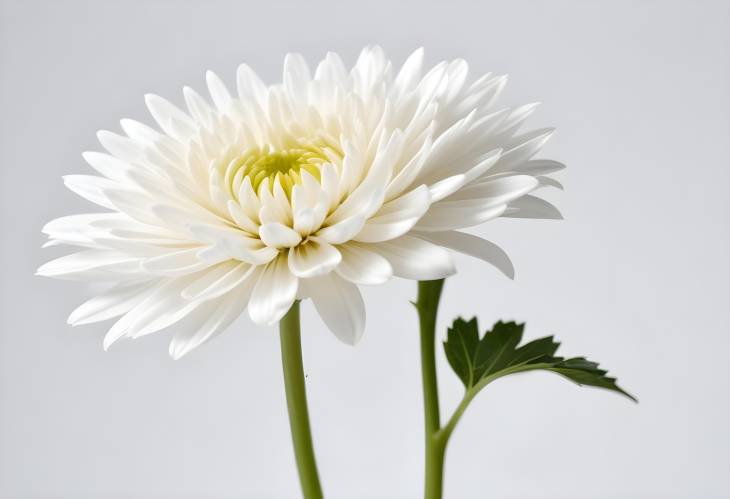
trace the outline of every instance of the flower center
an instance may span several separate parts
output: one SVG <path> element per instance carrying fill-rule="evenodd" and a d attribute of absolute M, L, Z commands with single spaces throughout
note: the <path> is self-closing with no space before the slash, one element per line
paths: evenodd
<path fill-rule="evenodd" d="M 238 179 L 249 178 L 256 193 L 264 180 L 268 178 L 268 186 L 272 190 L 276 180 L 280 182 L 285 192 L 290 195 L 294 185 L 301 183 L 301 176 L 304 170 L 312 175 L 316 180 L 320 180 L 321 165 L 330 161 L 322 150 L 314 145 L 299 145 L 281 150 L 276 150 L 271 146 L 246 150 L 233 161 L 234 164 L 229 166 L 229 174 L 231 179 Z"/>

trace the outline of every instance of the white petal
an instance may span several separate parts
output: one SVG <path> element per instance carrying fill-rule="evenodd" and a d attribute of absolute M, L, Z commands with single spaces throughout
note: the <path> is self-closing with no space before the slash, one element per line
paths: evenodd
<path fill-rule="evenodd" d="M 91 213 L 87 214 L 73 215 L 61 217 L 48 222 L 42 229 L 43 233 L 49 236 L 50 239 L 55 239 L 60 244 L 75 244 L 83 246 L 94 247 L 98 248 L 94 241 L 95 237 L 100 234 L 106 234 L 105 230 L 95 226 L 94 223 L 103 220 L 124 217 L 124 215 L 116 213 Z"/>
<path fill-rule="evenodd" d="M 120 122 L 122 128 L 127 135 L 133 140 L 143 144 L 153 144 L 163 139 L 164 136 L 149 126 L 132 119 L 122 119 Z"/>
<path fill-rule="evenodd" d="M 341 84 L 347 77 L 345 66 L 342 60 L 338 54 L 332 52 L 328 52 L 325 57 L 318 66 L 315 72 L 315 80 L 325 81 L 335 84 Z"/>
<path fill-rule="evenodd" d="M 261 239 L 267 246 L 275 248 L 286 248 L 296 246 L 302 239 L 301 235 L 289 227 L 280 223 L 265 223 L 259 227 L 259 235 Z"/>
<path fill-rule="evenodd" d="M 443 200 L 433 204 L 427 213 L 421 218 L 416 226 L 416 230 L 431 231 L 442 231 L 468 227 L 476 225 L 498 217 L 504 213 L 509 202 L 522 196 L 535 189 L 540 184 L 534 177 L 523 175 L 502 174 L 496 176 L 483 179 L 460 190 Z"/>
<path fill-rule="evenodd" d="M 344 280 L 337 275 L 330 273 L 307 281 L 307 287 L 311 298 L 319 314 L 327 326 L 335 335 L 339 339 L 350 346 L 356 344 L 363 334 L 365 325 L 365 311 L 363 299 L 356 285 Z"/>
<path fill-rule="evenodd" d="M 158 225 L 159 221 L 154 212 L 152 204 L 152 200 L 148 195 L 138 192 L 112 186 L 104 189 L 102 193 L 112 204 L 113 208 L 144 224 Z"/>
<path fill-rule="evenodd" d="M 84 152 L 82 155 L 86 162 L 102 175 L 113 180 L 122 181 L 126 178 L 125 174 L 133 168 L 130 165 L 124 161 L 107 154 L 96 152 Z"/>
<path fill-rule="evenodd" d="M 63 177 L 63 181 L 67 188 L 82 197 L 100 206 L 110 209 L 115 210 L 115 207 L 104 192 L 104 190 L 118 187 L 118 184 L 106 178 L 86 175 L 67 175 Z"/>
<path fill-rule="evenodd" d="M 512 171 L 535 155 L 545 144 L 554 133 L 554 129 L 549 128 L 532 131 L 514 139 L 515 143 L 519 144 L 503 153 L 499 162 L 488 172 L 491 174 Z"/>
<path fill-rule="evenodd" d="M 206 71 L 206 80 L 210 95 L 216 107 L 221 111 L 226 111 L 228 108 L 231 101 L 231 97 L 229 92 L 222 80 L 212 71 Z"/>
<path fill-rule="evenodd" d="M 431 133 L 427 133 L 423 143 L 420 148 L 393 178 L 388 185 L 385 194 L 385 199 L 389 201 L 396 197 L 406 190 L 413 183 L 414 179 L 418 176 L 428 157 L 432 146 L 432 142 Z"/>
<path fill-rule="evenodd" d="M 564 190 L 563 184 L 556 180 L 550 177 L 544 176 L 535 177 L 538 181 L 540 187 L 553 187 L 560 190 Z"/>
<path fill-rule="evenodd" d="M 301 54 L 292 53 L 285 55 L 283 77 L 283 81 L 285 88 L 289 94 L 293 96 L 298 100 L 303 100 L 306 96 L 306 85 L 311 79 L 311 77 L 307 63 Z"/>
<path fill-rule="evenodd" d="M 406 235 L 394 240 L 366 246 L 387 259 L 392 266 L 394 275 L 408 279 L 419 280 L 433 280 L 448 277 L 456 272 L 452 259 L 448 251 L 438 246 L 418 238 Z"/>
<path fill-rule="evenodd" d="M 520 106 L 510 111 L 508 116 L 492 131 L 495 141 L 502 142 L 512 138 L 514 134 L 528 118 L 532 115 L 539 105 L 539 102 L 535 102 Z"/>
<path fill-rule="evenodd" d="M 394 93 L 401 96 L 408 92 L 412 91 L 416 86 L 420 80 L 424 56 L 424 50 L 422 46 L 413 52 L 407 59 L 401 68 L 394 82 Z"/>
<path fill-rule="evenodd" d="M 539 159 L 541 160 L 531 160 L 524 163 L 515 168 L 513 168 L 515 172 L 522 173 L 535 176 L 540 175 L 545 175 L 559 171 L 565 168 L 565 165 L 559 162 L 551 160 Z"/>
<path fill-rule="evenodd" d="M 146 94 L 145 101 L 148 108 L 153 117 L 163 131 L 170 136 L 182 141 L 187 141 L 188 138 L 195 133 L 196 129 L 194 124 L 190 117 L 177 107 L 163 98 L 152 94 Z"/>
<path fill-rule="evenodd" d="M 291 195 L 291 203 L 293 214 L 293 228 L 305 237 L 320 227 L 326 216 L 329 209 L 329 201 L 327 196 L 322 192 L 322 188 L 315 178 L 307 172 L 303 170 L 300 172 L 302 183 L 301 185 L 294 185 Z"/>
<path fill-rule="evenodd" d="M 385 204 L 381 208 L 373 217 L 368 220 L 363 228 L 354 239 L 361 242 L 374 243 L 396 238 L 408 232 L 428 209 L 430 205 L 430 195 L 429 190 L 426 186 L 422 185 L 408 193 Z"/>
<path fill-rule="evenodd" d="M 486 202 L 478 204 L 482 207 L 492 206 L 507 203 L 524 195 L 535 189 L 539 185 L 539 181 L 533 177 L 528 175 L 514 175 L 506 174 L 502 176 L 489 177 L 481 179 L 476 183 L 469 185 L 450 196 L 434 206 L 457 207 L 464 201 L 480 200 Z"/>
<path fill-rule="evenodd" d="M 122 337 L 136 338 L 159 331 L 177 322 L 185 317 L 198 306 L 199 302 L 190 302 L 181 297 L 181 290 L 191 281 L 191 277 L 166 280 L 159 285 L 143 300 L 118 320 L 105 335 L 103 346 L 105 350 Z"/>
<path fill-rule="evenodd" d="M 251 319 L 258 324 L 272 325 L 281 319 L 290 308 L 297 294 L 298 280 L 289 270 L 286 255 L 282 254 L 267 265 L 258 278 L 252 293 L 248 309 Z"/>
<path fill-rule="evenodd" d="M 184 87 L 183 91 L 186 104 L 191 115 L 196 121 L 206 126 L 210 127 L 213 122 L 214 111 L 211 106 L 207 103 L 203 97 L 199 95 L 196 91 L 189 87 Z"/>
<path fill-rule="evenodd" d="M 292 225 L 292 216 L 291 205 L 278 179 L 274 181 L 274 188 L 272 193 L 269 188 L 269 179 L 265 178 L 258 188 L 261 207 L 258 214 L 259 218 L 262 223 L 278 223 L 288 225 Z"/>
<path fill-rule="evenodd" d="M 316 233 L 317 237 L 331 244 L 342 244 L 352 239 L 360 232 L 366 221 L 366 217 L 363 213 L 358 215 L 354 215 L 325 228 L 321 229 Z"/>
<path fill-rule="evenodd" d="M 135 162 L 144 159 L 144 152 L 132 139 L 104 130 L 102 130 L 97 133 L 97 138 L 104 148 L 115 157 L 127 162 Z"/>
<path fill-rule="evenodd" d="M 144 281 L 146 282 L 121 283 L 85 302 L 75 309 L 68 318 L 67 322 L 74 326 L 107 320 L 124 314 L 145 298 L 150 290 L 157 285 L 159 281 Z"/>
<path fill-rule="evenodd" d="M 233 321 L 239 317 L 247 305 L 253 285 L 246 283 L 220 299 L 211 301 L 209 306 L 204 309 L 205 305 L 192 313 L 198 316 L 177 330 L 171 342 L 169 350 L 171 357 L 176 360 L 223 332 Z"/>
<path fill-rule="evenodd" d="M 429 187 L 431 194 L 432 202 L 436 202 L 447 197 L 455 192 L 465 185 L 482 175 L 499 160 L 501 153 L 501 149 L 496 149 L 491 151 L 481 158 L 478 164 L 470 169 L 465 173 L 452 176 L 438 182 Z"/>
<path fill-rule="evenodd" d="M 239 95 L 242 99 L 249 98 L 260 99 L 266 89 L 265 85 L 254 71 L 247 64 L 242 64 L 238 67 L 237 74 L 237 88 Z"/>
<path fill-rule="evenodd" d="M 211 264 L 203 261 L 199 258 L 200 247 L 199 247 L 172 252 L 145 260 L 142 265 L 145 270 L 156 275 L 169 276 L 177 276 L 189 274 L 207 268 Z"/>
<path fill-rule="evenodd" d="M 202 301 L 216 298 L 225 294 L 245 281 L 253 272 L 256 266 L 245 263 L 240 263 L 236 261 L 224 262 L 214 268 L 207 271 L 198 279 L 182 290 L 181 294 L 185 298 L 192 301 Z"/>
<path fill-rule="evenodd" d="M 253 188 L 251 182 L 251 180 L 248 176 L 243 179 L 238 191 L 238 198 L 241 209 L 245 212 L 246 216 L 258 225 L 260 221 L 259 217 L 260 201 Z"/>
<path fill-rule="evenodd" d="M 259 224 L 250 217 L 238 202 L 232 200 L 228 200 L 227 205 L 228 211 L 235 223 L 243 230 L 253 235 L 258 234 L 259 228 Z"/>
<path fill-rule="evenodd" d="M 531 195 L 527 195 L 509 203 L 507 210 L 502 216 L 512 218 L 550 219 L 561 220 L 563 219 L 562 215 L 558 209 L 550 203 L 540 198 Z"/>
<path fill-rule="evenodd" d="M 126 274 L 128 279 L 139 278 L 140 262 L 140 257 L 133 255 L 107 250 L 95 250 L 91 249 L 78 252 L 52 260 L 43 265 L 36 271 L 36 275 L 74 280 L 78 279 L 83 280 L 95 279 L 100 280 L 119 280 Z"/>
<path fill-rule="evenodd" d="M 440 203 L 433 205 L 425 215 L 419 220 L 414 229 L 422 231 L 444 231 L 474 226 L 498 217 L 502 215 L 507 208 L 506 204 L 494 206 L 489 202 L 486 207 L 473 206 L 467 202 L 457 206 L 445 206 Z"/>
<path fill-rule="evenodd" d="M 338 248 L 342 256 L 342 260 L 335 270 L 338 274 L 347 280 L 356 284 L 369 285 L 381 284 L 386 282 L 392 278 L 393 274 L 393 269 L 390 263 L 382 256 L 368 249 L 368 245 L 355 243 L 348 243 Z"/>
<path fill-rule="evenodd" d="M 328 223 L 335 223 L 356 214 L 363 213 L 368 217 L 379 209 L 384 199 L 385 189 L 392 176 L 394 165 L 400 156 L 403 148 L 403 133 L 397 129 L 377 153 L 372 165 L 368 171 L 367 176 L 327 219 Z"/>
<path fill-rule="evenodd" d="M 445 247 L 482 260 L 493 265 L 512 280 L 514 277 L 514 268 L 507 254 L 497 245 L 474 235 L 456 231 L 448 231 L 446 232 L 438 232 L 416 233 L 414 235 L 419 238 L 429 241 L 440 246 Z"/>
<path fill-rule="evenodd" d="M 310 278 L 328 273 L 340 263 L 342 257 L 339 251 L 333 246 L 323 241 L 319 241 L 313 238 L 303 244 L 289 250 L 288 257 L 288 263 L 290 271 L 296 276 L 302 278 Z"/>
<path fill-rule="evenodd" d="M 190 232 L 200 241 L 207 241 L 211 246 L 201 251 L 198 256 L 203 260 L 215 263 L 231 258 L 257 265 L 267 264 L 279 253 L 277 249 L 265 246 L 258 237 L 254 238 L 239 230 L 227 227 L 214 226 L 201 224 L 189 227 Z"/>

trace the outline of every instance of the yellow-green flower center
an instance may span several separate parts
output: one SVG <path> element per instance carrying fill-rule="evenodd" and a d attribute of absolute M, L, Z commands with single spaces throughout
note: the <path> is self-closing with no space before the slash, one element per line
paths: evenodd
<path fill-rule="evenodd" d="M 294 185 L 301 182 L 302 170 L 306 171 L 319 181 L 320 177 L 320 167 L 322 163 L 326 162 L 326 158 L 318 151 L 310 149 L 295 148 L 282 151 L 254 151 L 250 154 L 244 156 L 240 168 L 243 176 L 249 178 L 256 192 L 264 179 L 269 178 L 269 186 L 273 188 L 274 182 L 277 178 L 288 195 Z"/>
<path fill-rule="evenodd" d="M 250 182 L 253 189 L 256 194 L 265 183 L 272 192 L 278 182 L 288 197 L 290 197 L 294 186 L 302 183 L 302 175 L 310 174 L 317 182 L 321 181 L 321 170 L 326 163 L 340 165 L 343 157 L 340 147 L 333 142 L 319 137 L 315 140 L 307 141 L 290 139 L 282 141 L 276 146 L 270 144 L 240 149 L 234 146 L 228 149 L 212 168 L 211 174 L 218 178 L 217 185 L 226 190 L 231 197 L 236 197 L 240 187 L 247 178 Z"/>

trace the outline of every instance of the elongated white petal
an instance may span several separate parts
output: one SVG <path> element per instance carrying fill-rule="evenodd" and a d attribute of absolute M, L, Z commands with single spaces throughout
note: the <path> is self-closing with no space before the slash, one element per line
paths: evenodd
<path fill-rule="evenodd" d="M 265 91 L 265 86 L 256 73 L 246 64 L 242 64 L 238 67 L 237 74 L 237 88 L 240 98 L 260 98 Z"/>
<path fill-rule="evenodd" d="M 544 129 L 529 133 L 513 140 L 518 144 L 504 153 L 497 164 L 490 170 L 489 174 L 512 171 L 519 165 L 525 162 L 535 155 L 540 150 L 553 134 L 554 129 Z"/>
<path fill-rule="evenodd" d="M 418 238 L 406 235 L 390 241 L 367 246 L 387 259 L 391 265 L 395 276 L 417 280 L 433 280 L 448 277 L 456 272 L 452 258 L 446 250 L 438 246 Z"/>
<path fill-rule="evenodd" d="M 258 234 L 259 228 L 259 224 L 247 214 L 240 204 L 230 199 L 227 204 L 229 213 L 237 225 L 243 230 L 255 235 Z"/>
<path fill-rule="evenodd" d="M 198 306 L 200 302 L 191 302 L 181 297 L 181 290 L 188 285 L 193 277 L 187 276 L 182 278 L 164 280 L 144 299 L 118 320 L 105 335 L 103 345 L 105 350 L 122 337 L 136 338 L 159 331 L 168 327 L 184 318 Z"/>
<path fill-rule="evenodd" d="M 402 95 L 413 90 L 420 81 L 424 56 L 424 50 L 422 46 L 413 52 L 404 63 L 395 80 L 394 85 L 394 93 L 398 95 Z"/>
<path fill-rule="evenodd" d="M 247 282 L 218 300 L 212 300 L 208 305 L 204 304 L 200 309 L 193 312 L 196 316 L 181 328 L 178 329 L 170 344 L 169 352 L 172 358 L 177 360 L 222 332 L 235 320 L 239 317 L 247 305 L 253 285 Z"/>
<path fill-rule="evenodd" d="M 302 239 L 301 235 L 289 227 L 277 222 L 272 223 L 264 223 L 259 229 L 259 235 L 262 241 L 268 246 L 276 248 L 286 248 L 296 246 Z"/>
<path fill-rule="evenodd" d="M 360 242 L 375 243 L 396 238 L 404 234 L 410 230 L 429 208 L 431 199 L 428 187 L 422 185 L 410 192 L 382 206 L 380 210 L 371 218 L 367 221 L 363 228 L 353 239 Z"/>
<path fill-rule="evenodd" d="M 498 161 L 501 155 L 501 149 L 496 149 L 487 153 L 486 157 L 482 157 L 476 165 L 464 173 L 455 175 L 444 179 L 429 187 L 432 202 L 436 202 L 441 200 L 454 193 L 470 182 L 482 175 Z"/>
<path fill-rule="evenodd" d="M 540 187 L 553 187 L 560 190 L 564 190 L 563 184 L 556 180 L 552 178 L 545 176 L 539 176 L 535 177 L 538 181 Z"/>
<path fill-rule="evenodd" d="M 195 120 L 205 126 L 210 127 L 213 123 L 213 118 L 215 114 L 211 107 L 196 91 L 189 87 L 184 87 L 183 90 L 186 104 L 191 115 Z"/>
<path fill-rule="evenodd" d="M 195 127 L 190 117 L 177 107 L 161 97 L 151 94 L 146 94 L 145 100 L 150 113 L 163 131 L 170 136 L 181 141 L 186 141 L 195 131 Z"/>
<path fill-rule="evenodd" d="M 269 189 L 269 184 L 268 179 L 265 179 L 259 189 L 259 195 L 261 206 L 258 214 L 259 218 L 263 224 L 272 223 L 277 223 L 289 226 L 292 222 L 292 209 L 286 196 L 279 182 L 275 182 L 273 194 Z"/>
<path fill-rule="evenodd" d="M 302 278 L 308 278 L 328 273 L 339 264 L 342 258 L 340 252 L 333 246 L 325 242 L 316 239 L 311 239 L 307 242 L 289 250 L 288 257 L 288 263 L 290 271 L 296 276 Z"/>
<path fill-rule="evenodd" d="M 363 213 L 359 215 L 354 215 L 322 229 L 317 232 L 317 237 L 331 244 L 342 244 L 354 238 L 362 229 L 367 219 Z"/>
<path fill-rule="evenodd" d="M 559 162 L 551 160 L 541 159 L 539 160 L 532 160 L 525 162 L 518 166 L 513 168 L 513 171 L 520 173 L 536 176 L 537 175 L 545 175 L 559 171 L 565 168 L 565 165 Z"/>
<path fill-rule="evenodd" d="M 550 203 L 538 197 L 527 195 L 510 203 L 507 209 L 502 216 L 512 218 L 552 219 L 557 220 L 563 219 L 562 215 L 558 209 Z"/>
<path fill-rule="evenodd" d="M 258 324 L 273 324 L 280 320 L 292 305 L 296 296 L 298 285 L 298 278 L 291 273 L 288 267 L 286 255 L 281 255 L 268 264 L 258 278 L 252 293 L 248 309 L 251 319 Z"/>
<path fill-rule="evenodd" d="M 261 240 L 253 237 L 241 231 L 228 227 L 209 225 L 193 225 L 188 230 L 200 241 L 208 242 L 211 246 L 201 251 L 198 257 L 203 260 L 215 263 L 229 259 L 235 259 L 252 264 L 259 265 L 265 264 L 272 260 L 280 251 L 272 247 L 265 246 Z"/>
<path fill-rule="evenodd" d="M 225 294 L 237 287 L 251 276 L 256 268 L 255 265 L 233 261 L 228 261 L 222 263 L 215 268 L 204 273 L 196 280 L 182 290 L 181 295 L 185 298 L 192 301 L 202 301 L 216 298 Z"/>
<path fill-rule="evenodd" d="M 122 119 L 120 122 L 121 127 L 128 136 L 135 141 L 141 144 L 147 144 L 145 145 L 153 144 L 164 139 L 164 135 L 149 126 L 132 119 Z"/>
<path fill-rule="evenodd" d="M 148 195 L 130 190 L 116 188 L 114 185 L 103 190 L 102 194 L 108 199 L 114 209 L 125 214 L 134 219 L 144 224 L 157 225 L 160 220 L 159 219 L 152 208 L 152 200 Z"/>
<path fill-rule="evenodd" d="M 97 137 L 104 148 L 117 158 L 123 161 L 132 162 L 136 162 L 144 159 L 144 151 L 134 141 L 129 138 L 107 131 L 102 130 L 97 133 Z"/>
<path fill-rule="evenodd" d="M 206 71 L 206 80 L 211 97 L 217 108 L 221 111 L 226 111 L 231 100 L 230 94 L 227 88 L 220 78 L 216 74 L 211 71 Z"/>
<path fill-rule="evenodd" d="M 468 202 L 464 202 L 454 206 L 436 204 L 419 220 L 414 229 L 421 231 L 443 231 L 469 227 L 477 225 L 498 217 L 502 215 L 507 208 L 507 204 L 502 204 L 493 206 L 493 203 L 486 203 L 486 206 L 473 205 Z"/>
<path fill-rule="evenodd" d="M 115 209 L 114 205 L 109 199 L 104 190 L 109 189 L 117 188 L 118 184 L 108 179 L 100 177 L 84 175 L 67 175 L 63 177 L 64 183 L 70 190 L 91 202 L 108 209 Z"/>
<path fill-rule="evenodd" d="M 126 274 L 127 280 L 139 277 L 138 273 L 140 268 L 141 257 L 122 253 L 114 251 L 91 249 L 60 257 L 43 265 L 36 271 L 36 275 L 74 280 L 122 280 Z"/>
<path fill-rule="evenodd" d="M 393 275 L 393 269 L 388 260 L 379 254 L 371 250 L 364 244 L 351 242 L 338 248 L 342 257 L 340 264 L 336 267 L 335 271 L 343 278 L 356 284 L 369 285 L 381 284 L 390 280 Z"/>
<path fill-rule="evenodd" d="M 432 205 L 428 212 L 419 222 L 416 228 L 423 231 L 439 231 L 470 227 L 502 215 L 505 211 L 509 202 L 523 196 L 537 187 L 540 183 L 533 177 L 522 175 L 508 175 L 483 179 L 480 183 L 471 185 Z"/>
<path fill-rule="evenodd" d="M 284 61 L 284 69 L 283 80 L 286 90 L 294 97 L 303 100 L 306 95 L 306 85 L 311 78 L 307 64 L 301 54 L 287 54 Z"/>
<path fill-rule="evenodd" d="M 307 283 L 307 287 L 310 291 L 310 296 L 319 314 L 327 326 L 335 335 L 339 339 L 348 345 L 355 345 L 360 339 L 364 331 L 365 323 L 365 309 L 363 300 L 357 286 L 343 279 L 335 274 L 330 273 L 313 279 Z"/>
<path fill-rule="evenodd" d="M 211 264 L 199 258 L 200 247 L 191 248 L 172 252 L 145 260 L 142 265 L 145 270 L 155 275 L 172 276 L 185 275 L 205 269 Z"/>
<path fill-rule="evenodd" d="M 444 247 L 478 258 L 494 266 L 512 280 L 514 277 L 514 268 L 512 263 L 507 254 L 498 246 L 477 236 L 457 231 L 447 231 L 445 232 L 433 232 L 415 233 L 416 237 L 420 238 L 438 245 Z"/>
<path fill-rule="evenodd" d="M 121 160 L 110 155 L 96 152 L 85 152 L 82 155 L 86 162 L 102 175 L 112 180 L 122 181 L 126 178 L 125 174 L 133 168 L 129 164 Z"/>
<path fill-rule="evenodd" d="M 338 54 L 332 52 L 328 52 L 325 57 L 317 67 L 314 78 L 316 80 L 325 81 L 333 85 L 342 84 L 347 76 L 345 66 Z"/>
<path fill-rule="evenodd" d="M 107 291 L 83 303 L 72 312 L 66 321 L 73 326 L 103 321 L 117 317 L 127 312 L 147 296 L 148 292 L 157 285 L 159 281 L 147 281 L 143 282 L 123 283 L 116 285 Z"/>

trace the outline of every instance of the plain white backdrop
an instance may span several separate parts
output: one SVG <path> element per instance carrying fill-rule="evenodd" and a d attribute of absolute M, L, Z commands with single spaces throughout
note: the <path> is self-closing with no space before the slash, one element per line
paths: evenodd
<path fill-rule="evenodd" d="M 106 323 L 72 329 L 64 323 L 69 312 L 93 292 L 84 285 L 33 277 L 35 268 L 61 251 L 40 249 L 42 224 L 55 217 L 94 209 L 62 187 L 61 175 L 90 172 L 79 153 L 96 148 L 97 129 L 119 130 L 118 118 L 148 119 L 141 95 L 152 91 L 182 104 L 182 85 L 204 88 L 204 71 L 211 68 L 232 84 L 237 64 L 246 61 L 270 82 L 278 81 L 284 53 L 299 50 L 314 64 L 328 50 L 338 51 L 351 65 L 363 44 L 379 43 L 398 64 L 416 47 L 425 45 L 428 63 L 459 56 L 468 60 L 474 73 L 509 73 L 504 103 L 544 102 L 529 126 L 559 128 L 543 154 L 570 166 L 560 177 L 567 189 L 549 196 L 564 211 L 565 222 L 502 220 L 484 226 L 477 232 L 503 246 L 514 259 L 518 278 L 511 282 L 481 262 L 458 256 L 459 274 L 447 282 L 439 321 L 440 335 L 456 315 L 478 315 L 483 329 L 499 318 L 527 321 L 527 338 L 556 333 L 566 354 L 581 354 L 600 361 L 641 401 L 637 406 L 609 392 L 580 388 L 550 374 L 532 374 L 499 381 L 478 397 L 452 438 L 446 465 L 445 498 L 730 498 L 730 330 L 730 160 L 730 2 L 644 1 L 459 2 L 25 1 L 0 0 L 0 183 L 2 275 L 0 289 L 0 498 L 295 498 L 299 494 L 288 430 L 276 330 L 256 327 L 244 317 L 225 334 L 179 362 L 167 357 L 168 333 L 120 344 L 105 354 L 100 347 Z M 306 303 L 303 309 L 305 362 L 316 450 L 328 498 L 418 498 L 422 487 L 422 422 L 416 315 L 407 301 L 415 296 L 415 283 L 397 280 L 365 292 L 369 320 L 363 341 L 354 349 L 337 342 Z M 461 395 L 461 386 L 438 349 L 443 414 L 449 414 Z"/>

